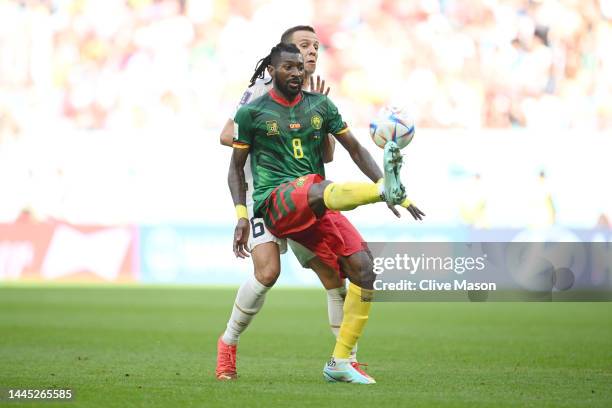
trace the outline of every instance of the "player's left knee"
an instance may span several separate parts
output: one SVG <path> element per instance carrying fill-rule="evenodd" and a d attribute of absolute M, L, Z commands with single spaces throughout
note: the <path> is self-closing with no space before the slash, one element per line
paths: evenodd
<path fill-rule="evenodd" d="M 373 285 L 376 278 L 376 275 L 373 270 L 373 259 L 371 254 L 368 250 L 364 250 L 352 255 L 349 258 L 349 266 L 351 270 L 354 283 L 363 288 L 368 289 L 373 289 Z"/>
<path fill-rule="evenodd" d="M 360 277 L 361 287 L 367 289 L 374 289 L 374 282 L 376 279 L 376 275 L 373 271 L 373 263 L 369 259 L 363 263 L 360 272 Z"/>

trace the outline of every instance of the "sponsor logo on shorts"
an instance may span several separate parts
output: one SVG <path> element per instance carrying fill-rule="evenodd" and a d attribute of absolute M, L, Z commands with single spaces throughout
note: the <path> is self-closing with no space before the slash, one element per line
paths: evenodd
<path fill-rule="evenodd" d="M 320 130 L 322 126 L 323 122 L 323 119 L 318 114 L 311 117 L 311 123 L 312 127 L 316 130 Z"/>
<path fill-rule="evenodd" d="M 276 120 L 272 120 L 270 121 L 266 121 L 267 133 L 268 136 L 278 135 L 279 133 L 279 129 L 278 124 Z"/>

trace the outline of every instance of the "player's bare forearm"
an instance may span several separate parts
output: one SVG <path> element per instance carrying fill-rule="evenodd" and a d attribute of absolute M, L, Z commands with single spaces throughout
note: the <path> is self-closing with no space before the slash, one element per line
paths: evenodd
<path fill-rule="evenodd" d="M 382 178 L 383 178 L 383 174 L 380 168 L 371 155 L 363 146 L 359 145 L 359 148 L 352 152 L 351 153 L 351 157 L 363 173 L 374 182 L 376 182 Z"/>
<path fill-rule="evenodd" d="M 245 205 L 246 201 L 246 184 L 245 180 L 244 167 L 249 151 L 248 149 L 233 148 L 233 151 L 228 174 L 228 184 L 232 197 L 235 206 L 239 204 Z"/>
<path fill-rule="evenodd" d="M 349 153 L 352 159 L 362 172 L 370 179 L 375 182 L 383 178 L 383 174 L 380 168 L 371 155 L 356 139 L 349 129 L 347 132 L 337 136 L 336 137 L 340 143 L 344 146 Z"/>
<path fill-rule="evenodd" d="M 240 205 L 244 206 L 246 204 L 246 187 L 244 171 L 244 166 L 249 153 L 249 149 L 243 149 L 234 147 L 233 151 L 228 174 L 228 183 L 234 204 L 236 206 Z M 238 206 L 237 209 L 238 220 L 234 232 L 233 247 L 233 251 L 236 257 L 243 258 L 248 257 L 248 247 L 249 223 L 245 214 L 240 214 Z M 243 206 L 241 211 L 245 211 Z"/>
<path fill-rule="evenodd" d="M 333 159 L 335 148 L 335 140 L 333 136 L 328 134 L 326 138 L 323 143 L 323 159 L 324 163 L 329 163 L 333 161 Z"/>

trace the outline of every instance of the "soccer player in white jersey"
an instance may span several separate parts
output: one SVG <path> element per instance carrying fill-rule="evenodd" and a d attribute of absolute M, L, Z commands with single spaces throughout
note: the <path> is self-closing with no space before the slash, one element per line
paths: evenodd
<path fill-rule="evenodd" d="M 240 334 L 245 330 L 255 315 L 263 305 L 266 293 L 275 283 L 280 273 L 279 254 L 286 252 L 287 240 L 277 238 L 268 231 L 262 219 L 253 217 L 252 206 L 252 178 L 249 160 L 244 167 L 248 187 L 247 196 L 248 218 L 251 224 L 249 242 L 254 268 L 254 275 L 240 286 L 226 330 L 218 340 L 216 376 L 219 380 L 229 380 L 236 379 L 236 348 Z M 310 251 L 296 242 L 289 240 L 289 244 L 297 258 L 303 267 L 310 268 L 317 274 L 327 292 L 329 323 L 333 333 L 336 338 L 343 318 L 343 306 L 346 293 L 345 282 L 332 268 L 324 263 Z M 315 84 L 312 76 L 315 70 L 318 56 L 319 40 L 313 28 L 309 26 L 296 26 L 285 31 L 281 37 L 281 42 L 296 44 L 303 56 L 306 75 L 305 83 L 310 85 L 311 91 L 328 94 L 329 88 L 325 89 L 325 82 L 318 77 Z M 236 109 L 265 94 L 272 88 L 272 79 L 264 76 L 270 61 L 260 60 L 252 77 L 250 85 L 244 93 Z M 231 147 L 234 139 L 234 125 L 233 116 L 228 120 L 220 136 L 221 144 Z M 324 156 L 325 162 L 329 162 L 333 159 L 334 139 L 328 134 L 326 141 Z M 356 346 L 351 353 L 351 365 L 367 376 L 356 360 Z"/>

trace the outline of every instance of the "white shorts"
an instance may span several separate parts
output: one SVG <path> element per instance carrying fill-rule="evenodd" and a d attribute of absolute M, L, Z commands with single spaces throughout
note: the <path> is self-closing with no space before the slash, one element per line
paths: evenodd
<path fill-rule="evenodd" d="M 265 225 L 263 218 L 255 218 L 253 215 L 253 209 L 252 204 L 247 207 L 250 225 L 250 233 L 248 243 L 248 247 L 251 251 L 258 245 L 270 242 L 274 242 L 278 244 L 281 255 L 287 252 L 287 240 L 285 239 L 278 238 L 269 232 Z"/>
<path fill-rule="evenodd" d="M 247 184 L 246 201 L 250 225 L 250 233 L 248 243 L 248 249 L 252 251 L 257 245 L 263 244 L 269 242 L 275 242 L 279 247 L 280 253 L 283 254 L 287 252 L 287 240 L 285 239 L 278 238 L 272 234 L 270 232 L 266 227 L 263 218 L 255 218 L 253 214 L 253 206 L 254 202 L 252 197 L 253 193 L 253 181 L 250 164 L 250 156 L 246 160 L 244 171 Z"/>

